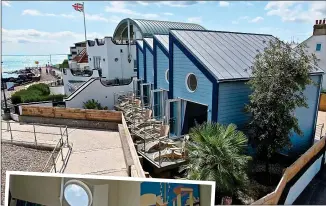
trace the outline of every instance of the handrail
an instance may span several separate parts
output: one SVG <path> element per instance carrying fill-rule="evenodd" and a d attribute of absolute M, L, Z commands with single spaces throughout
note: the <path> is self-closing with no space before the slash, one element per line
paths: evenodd
<path fill-rule="evenodd" d="M 32 123 L 33 129 L 33 131 L 19 130 L 14 130 L 11 128 L 11 124 L 21 124 L 18 122 L 1 121 L 2 124 L 3 122 L 7 123 L 7 128 L 1 128 L 1 130 L 11 131 L 10 132 L 11 143 L 15 141 L 12 132 L 14 131 L 18 132 L 33 133 L 34 135 L 34 141 L 36 148 L 38 145 L 37 134 L 47 134 L 59 136 L 60 134 L 60 138 L 59 140 L 56 144 L 51 153 L 42 170 L 43 173 L 49 165 L 49 164 L 52 158 L 52 165 L 55 172 L 60 171 L 58 172 L 62 171 L 57 169 L 59 168 L 56 168 L 55 153 L 57 151 L 62 154 L 61 155 L 61 160 L 63 163 L 62 167 L 66 166 L 65 165 L 66 158 L 63 157 L 63 148 L 66 144 L 69 148 L 71 151 L 71 147 L 69 141 L 68 132 L 68 128 L 66 125 L 62 125 L 58 126 L 59 125 L 53 125 L 59 128 L 60 132 L 60 133 L 41 132 L 37 132 L 35 128 L 35 126 L 52 126 L 49 124 L 33 124 Z M 66 139 L 64 143 L 63 137 L 67 138 Z M 26 142 L 24 141 L 20 141 L 20 140 L 17 142 Z M 27 124 L 27 125 L 31 125 L 31 124 Z"/>

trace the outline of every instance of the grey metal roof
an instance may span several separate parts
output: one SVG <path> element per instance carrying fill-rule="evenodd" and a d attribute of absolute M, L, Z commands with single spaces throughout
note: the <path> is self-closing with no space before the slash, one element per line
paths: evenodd
<path fill-rule="evenodd" d="M 143 38 L 146 37 L 153 37 L 153 35 L 158 34 L 163 34 L 168 35 L 170 30 L 173 29 L 177 29 L 198 30 L 205 30 L 205 28 L 200 25 L 191 23 L 174 22 L 166 21 L 149 20 L 141 19 L 133 19 L 128 18 L 121 20 L 121 21 L 115 29 L 113 37 L 114 39 L 119 38 L 120 35 L 125 32 L 129 20 L 131 25 L 138 27 L 141 33 Z"/>
<path fill-rule="evenodd" d="M 143 48 L 143 40 L 136 40 L 136 42 L 141 48 L 142 50 Z"/>
<path fill-rule="evenodd" d="M 198 60 L 202 63 L 211 74 L 219 81 L 237 79 L 248 79 L 251 75 L 251 66 L 253 66 L 255 56 L 264 50 L 264 48 L 268 46 L 269 41 L 273 41 L 277 39 L 271 35 L 261 34 L 254 34 L 230 32 L 210 31 L 196 31 L 174 30 L 170 33 L 177 38 L 193 55 Z"/>
<path fill-rule="evenodd" d="M 154 35 L 154 38 L 159 41 L 168 52 L 169 52 L 169 35 Z"/>
<path fill-rule="evenodd" d="M 144 41 L 149 45 L 152 50 L 153 50 L 153 38 L 144 38 Z"/>

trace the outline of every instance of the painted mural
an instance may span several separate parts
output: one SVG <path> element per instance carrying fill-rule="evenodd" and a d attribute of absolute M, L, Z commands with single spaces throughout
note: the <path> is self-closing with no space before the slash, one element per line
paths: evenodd
<path fill-rule="evenodd" d="M 199 185 L 193 184 L 185 184 L 171 183 L 149 182 L 141 182 L 141 191 L 140 206 L 200 206 L 199 193 Z"/>

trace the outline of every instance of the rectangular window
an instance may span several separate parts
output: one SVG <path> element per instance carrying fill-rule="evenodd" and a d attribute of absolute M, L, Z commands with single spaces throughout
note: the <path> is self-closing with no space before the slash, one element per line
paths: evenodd
<path fill-rule="evenodd" d="M 137 68 L 137 60 L 134 60 L 134 68 Z"/>
<path fill-rule="evenodd" d="M 321 44 L 316 44 L 316 51 L 321 51 Z"/>
<path fill-rule="evenodd" d="M 93 59 L 94 65 L 94 69 L 98 69 L 101 68 L 101 57 L 99 56 L 94 56 Z"/>

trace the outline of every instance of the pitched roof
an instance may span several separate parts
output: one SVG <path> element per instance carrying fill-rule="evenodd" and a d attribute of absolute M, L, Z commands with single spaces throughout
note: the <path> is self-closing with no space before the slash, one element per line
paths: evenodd
<path fill-rule="evenodd" d="M 144 19 L 133 19 L 128 18 L 121 20 L 121 21 L 116 28 L 113 35 L 114 39 L 119 38 L 126 30 L 124 29 L 128 26 L 128 21 L 133 25 L 138 28 L 143 38 L 146 37 L 153 37 L 153 35 L 158 34 L 163 34 L 168 35 L 170 30 L 173 29 L 204 30 L 206 29 L 200 25 L 192 23 L 173 22 L 169 21 L 146 20 Z"/>
<path fill-rule="evenodd" d="M 264 50 L 268 45 L 269 41 L 273 41 L 277 39 L 271 35 L 261 34 L 239 33 L 233 32 L 211 31 L 172 30 L 171 33 L 182 45 L 186 47 L 189 51 L 201 64 L 205 66 L 208 71 L 219 81 L 237 79 L 249 79 L 251 75 L 251 67 L 253 66 L 254 60 L 256 55 Z"/>
<path fill-rule="evenodd" d="M 169 35 L 154 35 L 154 37 L 159 43 L 163 45 L 163 47 L 167 50 L 165 51 L 169 52 Z"/>
<path fill-rule="evenodd" d="M 153 38 L 144 38 L 144 42 L 148 43 L 147 44 L 148 46 L 149 44 L 149 46 L 153 51 Z"/>

